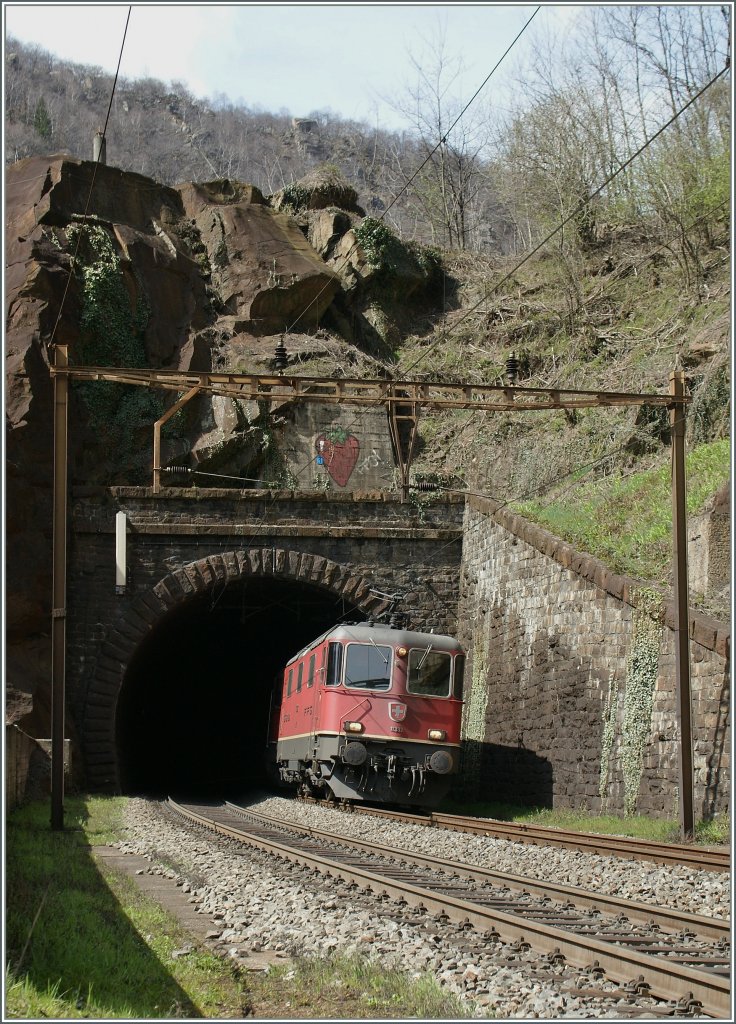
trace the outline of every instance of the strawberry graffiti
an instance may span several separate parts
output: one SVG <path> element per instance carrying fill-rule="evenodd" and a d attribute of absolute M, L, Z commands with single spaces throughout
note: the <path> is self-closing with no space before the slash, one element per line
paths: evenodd
<path fill-rule="evenodd" d="M 356 437 L 337 424 L 332 424 L 325 433 L 319 435 L 316 440 L 317 461 L 318 465 L 323 465 L 332 479 L 340 486 L 345 487 L 356 465 L 360 449 L 360 443 Z"/>

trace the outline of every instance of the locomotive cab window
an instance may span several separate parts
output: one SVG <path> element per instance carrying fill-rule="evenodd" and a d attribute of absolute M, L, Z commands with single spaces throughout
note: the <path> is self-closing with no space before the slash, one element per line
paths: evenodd
<path fill-rule="evenodd" d="M 450 693 L 452 662 L 451 654 L 435 651 L 430 647 L 422 649 L 412 649 L 409 654 L 407 681 L 407 692 L 419 695 L 438 697 L 447 697 Z"/>
<path fill-rule="evenodd" d="M 325 686 L 339 686 L 341 681 L 343 654 L 343 645 L 332 641 L 329 645 Z"/>
<path fill-rule="evenodd" d="M 289 669 L 287 678 L 286 695 L 287 697 L 291 695 L 292 691 L 293 673 L 293 669 Z"/>
<path fill-rule="evenodd" d="M 302 687 L 302 683 L 304 664 L 303 662 L 299 662 L 296 687 L 296 693 L 301 692 Z"/>
<path fill-rule="evenodd" d="M 456 655 L 455 660 L 453 688 L 453 695 L 457 700 L 462 700 L 463 696 L 464 683 L 465 655 Z"/>
<path fill-rule="evenodd" d="M 314 682 L 315 656 L 313 653 L 310 658 L 308 668 L 307 683 L 307 687 L 312 687 Z"/>
<path fill-rule="evenodd" d="M 390 686 L 392 649 L 387 646 L 355 644 L 348 644 L 347 651 L 345 677 L 345 685 L 354 688 L 381 690 L 388 690 Z"/>

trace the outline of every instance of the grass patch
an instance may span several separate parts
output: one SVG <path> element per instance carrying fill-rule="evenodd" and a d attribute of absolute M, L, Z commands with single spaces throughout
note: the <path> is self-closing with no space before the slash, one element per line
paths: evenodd
<path fill-rule="evenodd" d="M 458 998 L 446 992 L 433 977 L 427 975 L 411 979 L 400 970 L 377 964 L 358 956 L 323 959 L 299 958 L 289 965 L 280 966 L 268 973 L 254 979 L 252 987 L 253 1004 L 258 1006 L 258 1017 L 283 1017 L 294 1020 L 318 1017 L 333 1019 L 463 1019 L 470 1014 Z"/>
<path fill-rule="evenodd" d="M 555 809 L 491 802 L 464 802 L 448 797 L 437 809 L 444 813 L 468 815 L 604 835 L 620 835 L 658 842 L 680 842 L 680 823 L 672 819 L 655 819 L 641 815 L 622 817 L 611 815 L 593 815 L 583 811 L 568 809 Z M 718 815 L 711 821 L 696 824 L 695 841 L 705 845 L 716 845 L 730 842 L 730 818 L 726 815 Z"/>
<path fill-rule="evenodd" d="M 9 814 L 6 830 L 6 1019 L 143 1019 L 147 1018 L 256 1019 L 459 1019 L 469 1015 L 460 999 L 446 992 L 431 975 L 412 976 L 361 957 L 300 959 L 277 966 L 266 973 L 243 974 L 233 963 L 193 944 L 191 935 L 156 902 L 142 894 L 134 878 L 97 866 L 89 846 L 114 842 L 124 834 L 124 798 L 77 798 L 65 801 L 65 831 L 51 831 L 47 802 L 34 803 Z M 172 953 L 191 945 L 191 952 L 173 958 Z"/>
<path fill-rule="evenodd" d="M 74 798 L 65 803 L 67 830 L 55 833 L 49 829 L 47 803 L 35 803 L 11 813 L 6 826 L 6 1010 L 8 1018 L 96 1018 L 241 1017 L 243 1005 L 248 1002 L 244 984 L 226 961 L 196 947 L 187 955 L 172 959 L 171 954 L 192 939 L 158 904 L 143 896 L 133 879 L 98 867 L 91 855 L 90 845 L 111 842 L 121 834 L 123 798 Z"/>
<path fill-rule="evenodd" d="M 625 476 L 608 477 L 590 484 L 579 483 L 574 503 L 568 495 L 548 502 L 536 500 L 512 505 L 517 511 L 579 548 L 602 560 L 616 572 L 665 586 L 670 585 L 672 552 L 671 493 L 670 468 L 666 466 Z M 706 502 L 730 476 L 730 440 L 726 438 L 691 450 L 686 459 L 687 493 L 687 513 L 691 516 L 701 511 Z"/>

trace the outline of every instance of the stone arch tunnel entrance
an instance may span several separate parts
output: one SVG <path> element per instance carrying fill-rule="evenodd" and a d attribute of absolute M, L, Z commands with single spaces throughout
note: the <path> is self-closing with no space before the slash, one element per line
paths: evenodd
<path fill-rule="evenodd" d="M 264 759 L 271 696 L 275 679 L 291 656 L 338 621 L 363 618 L 354 604 L 335 592 L 305 581 L 267 576 L 252 576 L 212 586 L 171 609 L 142 640 L 127 664 L 117 702 L 115 738 L 121 790 L 126 793 L 234 796 L 265 783 Z"/>
<path fill-rule="evenodd" d="M 381 492 L 360 497 L 296 491 L 274 499 L 258 491 L 149 494 L 145 488 L 116 488 L 99 493 L 75 492 L 68 583 L 66 691 L 70 716 L 79 740 L 76 763 L 85 786 L 92 792 L 158 792 L 191 785 L 240 787 L 263 778 L 262 757 L 273 677 L 294 653 L 343 618 L 356 620 L 385 613 L 400 594 L 409 620 L 447 634 L 454 628 L 458 596 L 463 504 L 448 500 L 419 520 L 416 510 Z M 124 517 L 126 583 L 112 585 L 121 512 Z"/>

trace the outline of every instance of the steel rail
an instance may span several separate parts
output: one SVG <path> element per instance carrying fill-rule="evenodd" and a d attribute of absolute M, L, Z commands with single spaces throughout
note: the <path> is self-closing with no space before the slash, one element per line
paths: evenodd
<path fill-rule="evenodd" d="M 596 966 L 613 979 L 639 978 L 639 986 L 657 999 L 670 1000 L 686 993 L 710 1016 L 727 1019 L 730 1008 L 730 979 L 682 964 L 653 957 L 629 946 L 616 946 L 589 935 L 582 936 L 530 919 L 521 920 L 514 915 L 439 892 L 434 892 L 403 880 L 395 880 L 352 864 L 345 866 L 338 861 L 278 840 L 253 833 L 216 820 L 217 808 L 211 807 L 207 815 L 169 800 L 168 805 L 180 815 L 214 832 L 240 841 L 331 877 L 338 877 L 412 906 L 432 911 L 461 925 L 470 925 L 501 941 L 523 943 L 544 954 L 562 957 L 574 966 L 584 969 Z"/>
<path fill-rule="evenodd" d="M 426 409 L 474 409 L 482 411 L 571 409 L 636 405 L 683 406 L 691 402 L 690 395 L 677 396 L 667 393 L 610 392 L 601 390 L 546 389 L 511 386 L 374 379 L 242 374 L 229 373 L 84 366 L 51 366 L 51 377 L 67 377 L 82 381 L 104 381 L 176 391 L 188 391 L 195 387 L 214 394 L 255 401 L 296 401 L 330 404 L 386 405 L 391 406 L 413 405 Z"/>
<path fill-rule="evenodd" d="M 656 860 L 663 863 L 680 864 L 709 870 L 730 871 L 730 851 L 683 844 L 671 844 L 629 837 L 604 835 L 516 823 L 494 822 L 492 828 L 495 835 L 505 833 L 524 842 L 572 846 L 584 851 L 603 853 L 616 852 L 617 856 Z M 472 830 L 488 828 L 482 821 L 442 814 L 432 813 L 433 825 L 442 828 L 458 828 Z"/>
<path fill-rule="evenodd" d="M 712 871 L 731 871 L 731 850 L 674 843 L 663 843 L 623 836 L 581 832 L 527 824 L 433 812 L 425 815 L 366 806 L 354 805 L 355 813 L 390 817 L 425 826 L 442 828 L 535 845 L 553 845 L 622 858 L 649 860 L 664 864 L 679 865 Z"/>
<path fill-rule="evenodd" d="M 399 847 L 381 846 L 380 853 L 410 864 L 444 871 L 474 880 L 507 887 L 561 903 L 574 902 L 576 906 L 594 909 L 613 916 L 624 914 L 630 920 L 645 924 L 653 923 L 665 931 L 680 932 L 687 929 L 699 937 L 716 941 L 729 940 L 731 931 L 730 921 L 681 911 L 590 891 L 576 887 L 550 883 L 530 877 L 501 872 L 478 865 L 444 859 Z M 376 845 L 367 841 L 300 824 L 229 802 L 224 805 L 236 814 L 249 817 L 324 841 L 338 843 L 376 853 Z"/>

